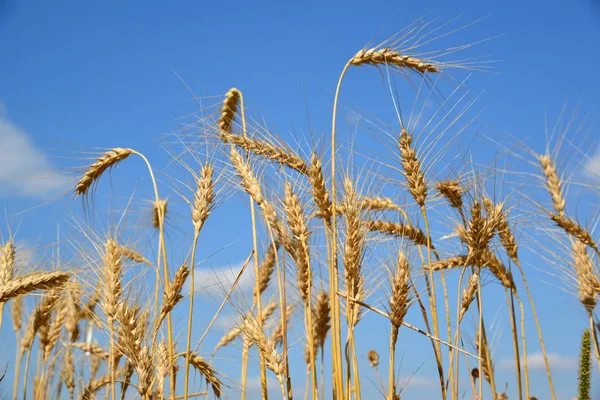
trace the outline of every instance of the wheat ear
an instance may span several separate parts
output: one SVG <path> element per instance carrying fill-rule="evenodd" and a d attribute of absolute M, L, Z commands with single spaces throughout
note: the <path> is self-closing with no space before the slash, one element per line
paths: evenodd
<path fill-rule="evenodd" d="M 125 148 L 113 148 L 105 153 L 97 159 L 97 161 L 89 166 L 87 170 L 77 183 L 75 191 L 77 195 L 83 195 L 87 194 L 92 185 L 99 179 L 106 170 L 112 167 L 132 154 L 133 150 Z"/>
<path fill-rule="evenodd" d="M 349 62 L 350 65 L 357 66 L 367 64 L 376 66 L 379 65 L 391 65 L 403 69 L 409 69 L 417 71 L 421 73 L 436 73 L 441 71 L 434 64 L 426 62 L 417 58 L 406 55 L 402 55 L 399 51 L 395 51 L 389 48 L 373 48 L 360 50 Z"/>
<path fill-rule="evenodd" d="M 396 270 L 391 283 L 391 295 L 389 301 L 390 312 L 389 317 L 392 327 L 390 336 L 389 359 L 388 398 L 393 399 L 396 394 L 395 381 L 395 355 L 399 329 L 403 322 L 409 307 L 409 295 L 410 267 L 407 258 L 401 250 L 398 255 Z"/>
<path fill-rule="evenodd" d="M 37 272 L 15 278 L 0 288 L 0 303 L 4 303 L 18 296 L 30 293 L 37 290 L 41 290 L 45 291 L 61 287 L 67 282 L 71 274 L 66 272 L 54 271 L 56 272 Z"/>
<path fill-rule="evenodd" d="M 216 397 L 219 398 L 222 396 L 222 388 L 221 390 L 222 383 L 218 376 L 216 370 L 209 364 L 205 361 L 203 357 L 195 353 L 189 354 L 182 353 L 178 356 L 188 359 L 190 363 L 206 380 L 207 384 L 210 384 L 213 392 Z"/>

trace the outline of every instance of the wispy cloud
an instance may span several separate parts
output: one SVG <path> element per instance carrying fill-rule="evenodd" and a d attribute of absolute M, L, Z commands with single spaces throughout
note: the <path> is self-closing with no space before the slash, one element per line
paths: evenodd
<path fill-rule="evenodd" d="M 586 174 L 591 177 L 596 179 L 600 179 L 600 146 L 598 146 L 595 152 L 590 156 L 585 164 L 584 169 Z"/>
<path fill-rule="evenodd" d="M 577 368 L 578 362 L 577 357 L 560 355 L 555 353 L 548 353 L 548 360 L 552 370 L 572 370 Z M 545 370 L 545 362 L 542 352 L 530 353 L 527 358 L 528 364 L 528 368 L 533 371 Z M 514 359 L 510 358 L 499 360 L 498 368 L 504 370 L 510 370 L 514 368 Z"/>
<path fill-rule="evenodd" d="M 32 137 L 25 131 L 17 126 L 6 117 L 2 104 L 0 104 L 0 195 L 11 195 L 16 194 L 30 196 L 39 196 L 46 195 L 48 191 L 64 184 L 66 180 L 64 176 L 54 168 L 43 153 L 35 145 Z"/>
<path fill-rule="evenodd" d="M 413 375 L 409 376 L 400 377 L 400 381 L 402 384 L 402 386 L 406 386 L 412 388 L 418 387 L 419 388 L 436 387 L 440 384 L 432 378 L 422 375 Z"/>
<path fill-rule="evenodd" d="M 195 289 L 197 293 L 211 297 L 219 297 L 225 295 L 231 288 L 245 262 L 242 262 L 234 265 L 208 268 L 204 266 L 197 267 L 195 271 Z M 254 281 L 252 269 L 247 267 L 237 285 L 236 290 L 244 292 L 251 291 Z M 189 293 L 190 290 L 189 283 L 185 290 Z"/>

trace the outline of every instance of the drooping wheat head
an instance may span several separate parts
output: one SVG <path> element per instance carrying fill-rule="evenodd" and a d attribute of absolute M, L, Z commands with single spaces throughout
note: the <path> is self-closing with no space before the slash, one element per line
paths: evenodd
<path fill-rule="evenodd" d="M 222 337 L 213 350 L 213 355 L 220 348 L 228 345 L 241 335 L 243 332 L 243 328 L 244 324 L 249 324 L 251 319 L 256 319 L 256 316 L 252 313 L 247 314 L 243 321 L 232 328 Z M 263 326 L 274 313 L 278 306 L 278 302 L 270 302 L 267 306 L 263 308 L 262 318 L 263 317 L 261 326 Z"/>
<path fill-rule="evenodd" d="M 398 223 L 389 221 L 377 220 L 368 220 L 364 222 L 365 227 L 368 231 L 375 232 L 379 232 L 391 236 L 406 238 L 418 245 L 427 246 L 428 242 L 427 236 L 419 229 L 414 227 L 408 223 Z M 432 244 L 430 249 L 434 250 L 435 249 Z"/>
<path fill-rule="evenodd" d="M 223 142 L 238 146 L 248 152 L 252 153 L 283 166 L 285 166 L 302 174 L 308 174 L 309 168 L 305 161 L 299 156 L 292 151 L 276 145 L 266 140 L 261 140 L 231 133 L 221 132 L 221 138 Z"/>
<path fill-rule="evenodd" d="M 30 293 L 34 291 L 47 291 L 53 289 L 62 287 L 67 282 L 71 275 L 70 273 L 58 271 L 53 272 L 36 272 L 14 278 L 5 285 L 0 288 L 0 303 L 4 303 L 18 296 Z"/>
<path fill-rule="evenodd" d="M 93 185 L 102 175 L 107 169 L 115 166 L 121 161 L 127 158 L 131 154 L 133 150 L 125 148 L 113 148 L 105 153 L 97 159 L 97 161 L 89 166 L 87 170 L 77 183 L 75 191 L 77 195 L 85 195 Z"/>
<path fill-rule="evenodd" d="M 444 197 L 452 207 L 458 210 L 462 210 L 463 206 L 463 199 L 462 199 L 464 191 L 459 182 L 454 180 L 450 180 L 446 181 L 442 181 L 437 183 L 436 188 Z"/>
<path fill-rule="evenodd" d="M 416 71 L 420 73 L 436 73 L 441 71 L 434 64 L 406 55 L 402 55 L 399 51 L 395 51 L 389 48 L 373 48 L 369 49 L 361 49 L 349 62 L 350 65 L 357 66 L 367 64 L 376 66 L 381 65 L 391 65 L 403 69 L 408 69 Z"/>
<path fill-rule="evenodd" d="M 184 263 L 176 272 L 172 281 L 167 283 L 165 289 L 159 314 L 156 324 L 155 329 L 158 330 L 162 322 L 173 309 L 184 297 L 181 293 L 186 280 L 190 273 L 187 263 Z"/>
<path fill-rule="evenodd" d="M 209 364 L 199 355 L 195 353 L 191 353 L 189 359 L 191 364 L 205 379 L 208 385 L 209 383 L 214 394 L 218 398 L 220 398 L 222 394 L 222 388 L 221 390 L 222 383 L 215 369 Z M 181 355 L 184 357 L 187 357 L 186 353 Z"/>

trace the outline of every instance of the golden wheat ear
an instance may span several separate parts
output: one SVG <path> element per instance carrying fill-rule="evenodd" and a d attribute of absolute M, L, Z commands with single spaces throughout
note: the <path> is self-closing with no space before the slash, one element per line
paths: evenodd
<path fill-rule="evenodd" d="M 241 97 L 241 93 L 237 88 L 232 88 L 226 93 L 221 110 L 221 114 L 219 118 L 219 127 L 222 133 L 231 133 L 232 125 L 237 111 L 237 107 Z"/>
<path fill-rule="evenodd" d="M 67 282 L 71 275 L 70 273 L 55 271 L 57 272 L 39 272 L 15 278 L 0 288 L 0 303 L 4 303 L 17 296 L 27 294 L 34 291 L 41 290 L 45 291 L 61 287 Z"/>
<path fill-rule="evenodd" d="M 434 73 L 441 72 L 436 65 L 426 62 L 417 58 L 406 55 L 402 55 L 399 51 L 395 51 L 389 48 L 372 48 L 360 50 L 349 62 L 350 65 L 357 66 L 365 65 L 365 64 L 377 66 L 378 65 L 391 65 L 403 69 L 408 69 L 423 73 L 429 72 Z"/>
<path fill-rule="evenodd" d="M 97 161 L 89 166 L 87 170 L 77 183 L 75 191 L 77 195 L 85 195 L 93 185 L 102 175 L 106 170 L 114 166 L 132 154 L 133 150 L 124 148 L 113 148 L 105 153 L 97 159 Z"/>

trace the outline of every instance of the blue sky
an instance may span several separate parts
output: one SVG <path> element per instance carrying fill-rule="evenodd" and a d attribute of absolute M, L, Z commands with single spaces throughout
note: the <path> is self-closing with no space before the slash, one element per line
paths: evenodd
<path fill-rule="evenodd" d="M 68 193 L 52 203 L 45 201 L 55 187 L 63 194 L 90 153 L 113 147 L 132 147 L 148 156 L 159 170 L 168 166 L 169 158 L 159 144 L 162 135 L 181 130 L 179 119 L 200 109 L 190 92 L 212 105 L 233 85 L 243 90 L 250 113 L 284 138 L 308 132 L 307 111 L 315 139 L 329 132 L 330 110 L 337 77 L 344 63 L 370 40 L 381 41 L 427 12 L 446 21 L 459 16 L 452 26 L 459 27 L 487 16 L 483 21 L 444 40 L 443 44 L 463 44 L 503 35 L 469 50 L 468 55 L 483 55 L 495 60 L 493 73 L 474 72 L 467 85 L 480 97 L 474 108 L 481 112 L 473 129 L 484 129 L 498 141 L 528 139 L 527 144 L 540 152 L 545 149 L 545 121 L 554 122 L 563 106 L 580 104 L 580 115 L 598 116 L 600 84 L 600 3 L 589 0 L 564 1 L 444 2 L 341 1 L 331 2 L 174 2 L 170 4 L 155 2 L 40 2 L 4 0 L 0 11 L 0 207 L 9 220 L 1 225 L 4 236 L 18 227 L 17 239 L 43 254 L 46 244 L 56 239 L 58 228 L 66 236 L 75 231 L 70 215 L 80 216 L 81 203 Z M 556 379 L 559 398 L 573 398 L 575 382 L 570 366 L 586 319 L 575 298 L 544 282 L 553 278 L 532 268 L 532 286 L 538 298 L 549 349 L 557 355 Z M 375 70 L 350 72 L 341 102 L 374 113 L 386 106 L 379 116 L 394 124 L 385 82 Z M 238 265 L 247 255 L 246 236 L 233 237 L 221 224 L 209 220 L 206 229 L 213 233 L 214 242 L 200 244 L 201 251 L 210 255 L 229 242 L 231 247 L 206 261 L 206 270 Z M 433 367 L 425 340 L 411 332 L 404 332 L 400 339 L 420 342 L 424 346 L 407 349 L 401 375 L 408 375 L 425 360 L 414 389 L 407 391 L 407 398 L 418 398 L 421 390 L 435 392 Z M 131 162 L 113 171 L 114 190 L 136 182 L 135 222 L 143 221 L 144 200 L 150 198 L 149 182 L 139 161 Z M 233 205 L 214 214 L 228 225 L 246 216 L 244 196 L 233 196 Z M 111 203 L 102 196 L 111 189 L 107 180 L 100 183 L 97 212 L 104 212 Z M 511 356 L 506 328 L 497 354 L 498 362 Z M 532 374 L 533 387 L 545 392 L 543 370 Z M 238 370 L 224 359 L 218 363 L 234 380 Z M 597 129 L 592 128 L 585 146 L 598 145 Z M 493 155 L 494 151 L 474 154 L 479 161 Z M 171 227 L 186 216 L 184 211 L 174 217 Z M 511 373 L 500 370 L 499 382 Z M 183 202 L 174 194 L 173 201 L 181 206 Z M 12 332 L 4 325 L 3 338 Z M 532 343 L 531 352 L 540 350 Z M 593 146 L 585 149 L 593 155 Z"/>

